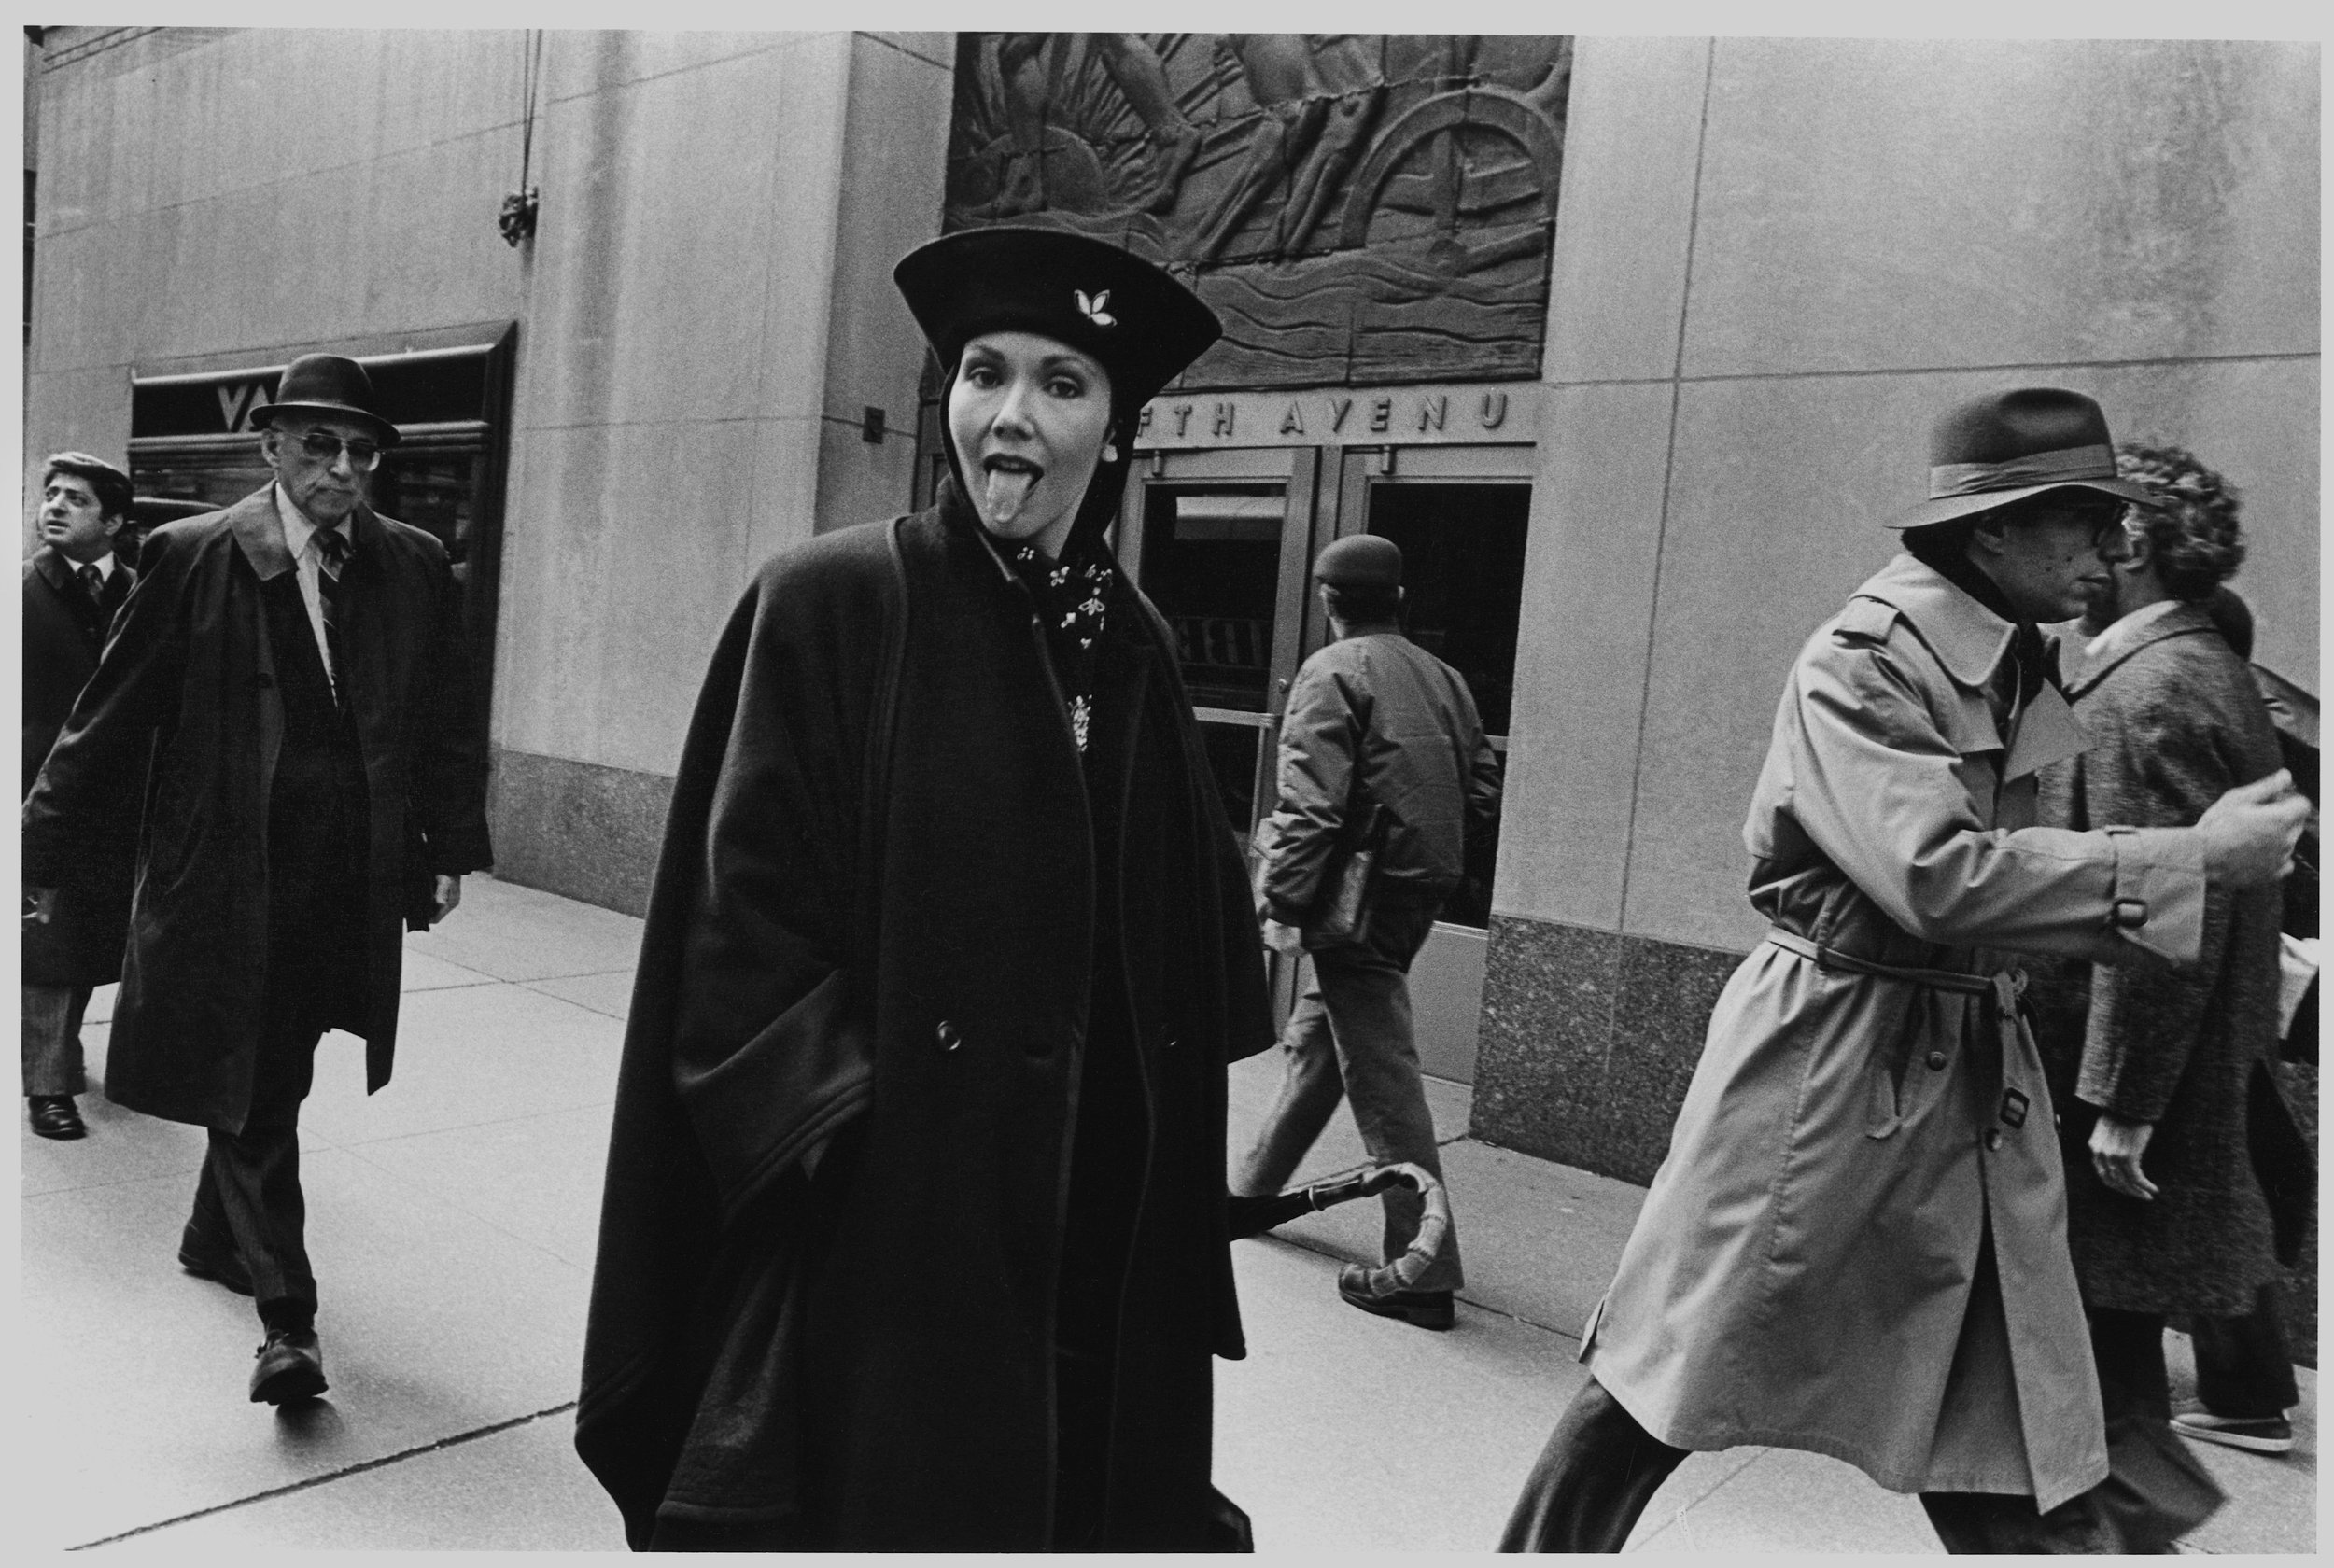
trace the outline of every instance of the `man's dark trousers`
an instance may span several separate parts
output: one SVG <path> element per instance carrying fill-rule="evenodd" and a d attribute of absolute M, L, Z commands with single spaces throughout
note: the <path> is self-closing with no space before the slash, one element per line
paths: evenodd
<path fill-rule="evenodd" d="M 270 1328 L 307 1328 L 316 1310 L 316 1287 L 304 1247 L 304 1200 L 299 1178 L 298 1112 L 312 1084 L 314 1051 L 325 1029 L 359 1020 L 365 986 L 366 797 L 361 753 L 349 714 L 336 702 L 293 572 L 267 582 L 263 595 L 285 713 L 285 732 L 271 789 L 269 815 L 269 936 L 262 1027 L 247 1116 L 239 1131 L 214 1127 L 183 1246 L 197 1256 L 233 1252 L 248 1270 L 260 1317 Z"/>
<path fill-rule="evenodd" d="M 2094 1310 L 2087 1315 L 2106 1418 L 2111 1474 L 2102 1484 L 2044 1513 L 2028 1497 L 1969 1492 L 1923 1492 L 1919 1500 L 1944 1547 L 1952 1554 L 2086 1554 L 2170 1551 L 2172 1541 L 2207 1515 L 2219 1497 L 2211 1481 L 2161 1429 L 2169 1409 L 2161 1347 L 2161 1317 Z M 1508 1552 L 1619 1552 L 1660 1485 L 1690 1454 L 1652 1436 L 1592 1377 L 1558 1421 L 1518 1498 L 1497 1549 Z M 1981 1275 L 1996 1267 L 1990 1236 L 1978 1252 Z"/>
<path fill-rule="evenodd" d="M 1370 912 L 1364 945 L 1311 954 L 1314 977 L 1291 1014 L 1281 1037 L 1286 1067 L 1281 1092 L 1233 1185 L 1244 1196 L 1265 1196 L 1283 1190 L 1343 1097 L 1348 1099 L 1365 1147 L 1375 1162 L 1408 1161 L 1441 1176 L 1434 1128 L 1421 1082 L 1406 973 L 1431 930 L 1442 897 L 1427 902 L 1381 897 Z M 1398 1258 L 1414 1239 L 1424 1207 L 1419 1194 L 1406 1186 L 1385 1193 L 1385 1256 Z M 1463 1284 L 1455 1224 L 1429 1268 L 1409 1288 L 1419 1291 L 1455 1290 Z"/>
<path fill-rule="evenodd" d="M 181 1249 L 194 1255 L 235 1255 L 248 1271 L 260 1318 L 271 1328 L 304 1329 L 312 1324 L 318 1303 L 316 1281 L 304 1246 L 304 1197 L 299 1181 L 298 1111 L 312 1084 L 314 1053 L 322 1030 L 314 1024 L 279 1015 L 267 1019 L 259 1046 L 249 1114 L 240 1133 L 213 1128 Z"/>
<path fill-rule="evenodd" d="M 2218 1318 L 2197 1315 L 2191 1321 L 2199 1399 L 2211 1413 L 2235 1419 L 2273 1421 L 2300 1402 L 2285 1321 L 2284 1286 L 2273 1280 L 2258 1288 L 2254 1312 L 2241 1317 Z"/>

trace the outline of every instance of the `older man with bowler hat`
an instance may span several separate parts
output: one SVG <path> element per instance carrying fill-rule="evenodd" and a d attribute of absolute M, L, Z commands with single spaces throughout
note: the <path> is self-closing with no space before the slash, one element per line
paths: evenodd
<path fill-rule="evenodd" d="M 398 1015 L 401 930 L 444 917 L 459 901 L 461 874 L 489 864 L 482 746 L 471 701 L 457 590 L 440 541 L 366 505 L 365 478 L 398 437 L 360 364 L 334 355 L 306 355 L 286 369 L 274 400 L 254 414 L 274 482 L 229 509 L 162 525 L 144 543 L 141 578 L 23 808 L 26 886 L 51 890 L 71 873 L 77 845 L 137 833 L 138 875 L 105 1082 L 108 1098 L 131 1110 L 209 1127 L 209 1144 L 178 1256 L 187 1271 L 254 1298 L 266 1334 L 249 1380 L 250 1400 L 282 1406 L 326 1391 L 299 1172 L 297 1124 L 320 1034 L 334 1028 L 364 1037 L 369 1091 L 388 1080 Z"/>
<path fill-rule="evenodd" d="M 1499 810 L 1499 769 L 1463 676 L 1401 635 L 1402 554 L 1392 539 L 1362 534 L 1336 540 L 1318 553 L 1314 571 L 1333 639 L 1304 662 L 1290 691 L 1278 746 L 1278 804 L 1258 831 L 1257 883 L 1268 945 L 1288 955 L 1309 951 L 1314 974 L 1281 1034 L 1286 1076 L 1277 1100 L 1232 1183 L 1241 1197 L 1267 1197 L 1284 1187 L 1343 1097 L 1373 1161 L 1413 1163 L 1441 1175 L 1439 1154 L 1415 1047 L 1406 975 L 1439 910 L 1465 875 L 1469 846 L 1485 843 Z M 1454 1292 L 1463 1281 L 1455 1225 L 1427 1270 L 1407 1289 L 1373 1295 L 1357 1265 L 1343 1271 L 1340 1296 L 1360 1309 L 1439 1331 L 1454 1326 Z M 1385 1193 L 1385 1253 L 1389 1262 L 1408 1250 L 1421 1223 L 1420 1194 L 1404 1186 Z M 1322 918 L 1336 899 L 1343 856 L 1371 853 L 1360 920 Z"/>
<path fill-rule="evenodd" d="M 2083 832 L 2036 826 L 2038 771 L 2084 749 L 2036 624 L 2073 617 L 2103 577 L 2125 502 L 2149 503 L 2149 492 L 2118 477 L 2105 418 L 2092 399 L 2052 387 L 1976 397 L 1935 426 L 1928 499 L 1895 520 L 1905 547 L 1809 637 L 1789 675 L 1746 828 L 1751 903 L 1772 924 L 1722 992 L 1666 1158 L 1582 1347 L 1592 1376 L 1550 1435 L 1501 1542 L 1508 1550 L 1620 1550 L 1651 1495 L 1689 1452 L 1751 1444 L 1808 1449 L 1851 1463 L 1891 1491 L 1917 1492 L 1947 1550 L 2162 1551 L 2217 1501 L 2190 1473 L 2111 1474 L 2098 1387 L 2065 1232 L 2066 1199 L 2044 1067 L 2021 1011 L 2019 954 L 2195 964 L 2210 890 L 2266 887 L 2283 875 L 2309 809 L 2282 774 L 2226 792 L 2193 825 Z"/>
<path fill-rule="evenodd" d="M 42 543 L 24 565 L 25 655 L 22 731 L 25 789 L 28 792 L 79 691 L 95 668 L 110 624 L 135 577 L 113 549 L 133 498 L 132 481 L 120 468 L 87 453 L 62 452 L 46 460 L 37 522 Z M 106 860 L 121 856 L 116 840 L 82 846 L 75 855 L 73 887 L 63 893 L 49 919 L 26 921 L 22 938 L 21 1061 L 30 1127 L 44 1139 L 75 1140 L 87 1134 L 75 1098 L 86 1086 L 79 1028 L 94 986 L 113 982 L 120 970 L 126 900 L 89 896 L 85 889 L 120 884 L 121 866 L 107 874 Z"/>

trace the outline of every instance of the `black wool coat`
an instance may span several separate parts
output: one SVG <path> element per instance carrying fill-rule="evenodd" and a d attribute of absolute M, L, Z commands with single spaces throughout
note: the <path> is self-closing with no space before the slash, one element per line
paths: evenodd
<path fill-rule="evenodd" d="M 2060 1110 L 2066 1161 L 2069 1241 L 2086 1302 L 2096 1307 L 2144 1312 L 2243 1315 L 2252 1309 L 2257 1285 L 2277 1276 L 2270 1210 L 2255 1169 L 2248 1109 L 2254 1070 L 2275 1062 L 2281 892 L 2274 887 L 2207 892 L 2201 957 L 2194 969 L 2175 969 L 2144 954 L 2118 966 L 2073 965 L 2038 976 L 2034 1027 Z M 2246 669 L 2199 607 L 2180 605 L 2146 624 L 2130 648 L 2074 675 L 2067 687 L 2090 749 L 2042 776 L 2041 820 L 2075 829 L 2191 827 L 2225 791 L 2275 772 L 2282 756 L 2267 710 Z M 2090 1128 L 2100 1111 L 2155 1125 L 2141 1165 L 2159 1194 L 2147 1202 L 2113 1193 L 2099 1181 L 2087 1150 Z"/>
<path fill-rule="evenodd" d="M 1244 1354 L 1225 1225 L 1225 1065 L 1273 1038 L 1242 867 L 1195 731 L 1165 625 L 1131 587 L 1114 601 L 1098 698 L 1094 799 L 1115 801 L 1121 832 L 1096 835 L 1083 773 L 1028 592 L 967 524 L 933 511 L 823 536 L 763 567 L 714 651 L 682 760 L 649 916 L 618 1087 L 578 1415 L 577 1449 L 618 1503 L 635 1547 L 667 1524 L 753 1525 L 801 1547 L 1044 1550 L 1053 1509 L 1057 1287 L 1084 1051 L 1137 1062 L 1143 1108 L 1126 1155 L 1141 1185 L 1117 1332 L 1118 1408 L 1109 1437 L 1115 1540 L 1198 1548 L 1208 1506 L 1209 1356 Z M 1115 918 L 1120 973 L 1096 972 L 1096 922 Z"/>
<path fill-rule="evenodd" d="M 23 789 L 28 794 L 78 694 L 96 667 L 111 622 L 135 579 L 135 572 L 118 560 L 98 601 L 92 602 L 75 575 L 77 565 L 45 544 L 24 565 Z M 117 833 L 77 846 L 71 875 L 61 885 L 49 922 L 23 927 L 21 976 L 27 984 L 73 987 L 108 984 L 118 977 L 128 912 L 128 841 Z"/>
<path fill-rule="evenodd" d="M 286 725 L 260 584 L 294 570 L 268 488 L 224 511 L 163 525 L 144 542 L 139 581 L 23 807 L 23 879 L 35 887 L 70 875 L 77 846 L 120 837 L 135 844 L 135 887 L 106 1065 L 106 1097 L 144 1114 L 234 1130 L 246 1118 L 267 984 L 270 791 Z M 492 862 L 484 808 L 484 749 L 471 699 L 459 599 L 443 546 L 428 533 L 359 507 L 348 525 L 354 552 L 344 577 L 347 677 L 368 795 L 363 1017 L 369 1090 L 388 1081 L 393 1056 L 409 870 L 459 875 Z"/>

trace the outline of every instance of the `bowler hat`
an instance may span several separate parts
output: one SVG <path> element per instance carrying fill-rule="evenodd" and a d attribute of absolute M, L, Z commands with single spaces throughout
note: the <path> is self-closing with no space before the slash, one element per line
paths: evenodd
<path fill-rule="evenodd" d="M 1116 419 L 1124 421 L 1217 340 L 1222 329 L 1216 315 L 1192 291 L 1160 268 L 1112 244 L 1065 231 L 994 225 L 946 235 L 911 251 L 894 268 L 894 281 L 945 370 L 954 371 L 966 343 L 987 332 L 1030 331 L 1062 342 L 1095 358 L 1110 377 Z"/>
<path fill-rule="evenodd" d="M 266 428 L 280 413 L 298 413 L 361 420 L 374 427 L 384 446 L 393 446 L 400 441 L 397 427 L 378 413 L 373 389 L 365 369 L 354 359 L 329 354 L 309 354 L 297 358 L 284 371 L 274 400 L 253 411 L 252 424 Z"/>
<path fill-rule="evenodd" d="M 1316 554 L 1312 575 L 1324 585 L 1339 588 L 1399 588 L 1402 579 L 1402 554 L 1395 541 L 1377 535 L 1351 535 L 1334 541 Z"/>
<path fill-rule="evenodd" d="M 1940 417 L 1932 431 L 1929 499 L 1889 522 L 1891 528 L 1908 528 L 1946 522 L 1989 511 L 2053 488 L 2082 488 L 2151 507 L 2157 500 L 2144 486 L 2118 478 L 2110 433 L 2101 406 L 2088 396 L 2061 388 L 2039 387 L 1994 392 L 1961 403 Z"/>

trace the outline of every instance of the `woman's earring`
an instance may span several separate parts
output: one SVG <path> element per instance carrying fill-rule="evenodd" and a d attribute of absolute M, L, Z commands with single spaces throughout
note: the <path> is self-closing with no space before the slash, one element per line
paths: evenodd
<path fill-rule="evenodd" d="M 1116 463 L 1118 459 L 1118 452 L 1115 443 L 1106 441 L 1102 450 L 1102 460 L 1105 463 Z"/>

